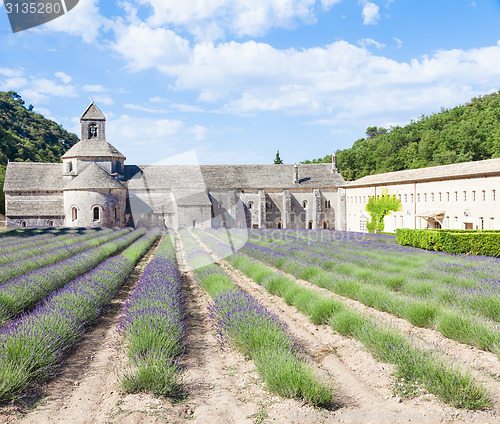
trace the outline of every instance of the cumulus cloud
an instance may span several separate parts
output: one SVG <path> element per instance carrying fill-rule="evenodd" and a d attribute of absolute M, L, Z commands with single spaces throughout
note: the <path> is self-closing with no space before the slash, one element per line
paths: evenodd
<path fill-rule="evenodd" d="M 117 27 L 116 35 L 116 39 L 113 45 L 114 49 L 124 57 L 128 62 L 129 67 L 134 71 L 138 71 L 152 67 L 158 67 L 164 70 L 168 70 L 179 63 L 184 63 L 189 59 L 190 49 L 189 42 L 179 36 L 173 31 L 163 28 L 152 28 L 144 23 L 127 25 L 122 24 Z"/>
<path fill-rule="evenodd" d="M 28 102 L 35 104 L 48 102 L 51 97 L 77 97 L 77 90 L 73 85 L 67 84 L 60 84 L 59 81 L 42 78 L 38 78 L 35 76 L 26 76 L 23 70 L 16 69 L 2 68 L 0 71 L 0 75 L 6 76 L 3 78 L 0 77 L 0 89 L 3 91 L 16 91 Z M 62 79 L 68 81 L 69 76 L 63 73 L 56 72 L 61 75 L 55 75 L 59 80 Z"/>
<path fill-rule="evenodd" d="M 238 114 L 250 114 L 265 111 L 277 111 L 293 114 L 322 114 L 347 117 L 371 116 L 393 110 L 420 111 L 442 105 L 447 106 L 495 87 L 500 76 L 500 45 L 476 49 L 439 51 L 432 55 L 414 59 L 408 62 L 399 62 L 371 52 L 366 46 L 383 47 L 374 40 L 364 40 L 359 47 L 341 40 L 327 46 L 299 50 L 295 49 L 277 49 L 267 44 L 251 41 L 240 43 L 234 41 L 216 44 L 208 42 L 192 45 L 166 30 L 136 27 L 132 31 L 144 32 L 143 37 L 160 40 L 158 46 L 143 47 L 134 40 L 129 46 L 125 37 L 116 45 L 117 51 L 125 53 L 131 67 L 154 68 L 174 78 L 174 89 L 198 91 L 200 102 L 212 102 L 222 111 Z M 165 43 L 164 36 L 178 52 L 172 56 L 161 53 L 152 55 L 141 64 L 137 63 L 137 56 L 141 56 L 146 48 L 154 52 Z"/>
<path fill-rule="evenodd" d="M 377 24 L 380 18 L 379 10 L 379 6 L 374 3 L 365 0 L 363 3 L 363 7 L 362 11 L 363 21 L 364 25 L 368 25 L 372 24 L 373 25 Z"/>
<path fill-rule="evenodd" d="M 221 38 L 227 33 L 233 34 L 237 36 L 262 36 L 272 28 L 292 28 L 299 22 L 311 23 L 315 21 L 315 8 L 319 7 L 326 11 L 341 0 L 197 0 L 185 2 L 167 0 L 135 0 L 138 4 L 152 8 L 153 13 L 148 20 L 148 24 L 157 27 L 167 25 L 181 26 L 197 36 L 199 41 L 211 41 Z"/>
<path fill-rule="evenodd" d="M 41 29 L 36 29 L 42 31 L 61 31 L 82 37 L 85 42 L 90 43 L 94 42 L 97 38 L 100 32 L 106 27 L 111 26 L 111 21 L 100 14 L 97 4 L 100 0 L 79 0 L 78 5 L 72 10 L 60 17 L 45 24 Z"/>
<path fill-rule="evenodd" d="M 59 71 L 60 72 L 56 72 L 54 75 L 58 78 L 63 82 L 66 84 L 70 83 L 72 81 L 72 77 L 68 75 L 63 72 Z"/>

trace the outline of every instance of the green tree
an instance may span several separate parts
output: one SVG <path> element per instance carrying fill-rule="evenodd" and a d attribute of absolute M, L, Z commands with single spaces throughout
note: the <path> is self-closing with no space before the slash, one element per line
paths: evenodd
<path fill-rule="evenodd" d="M 384 230 L 384 217 L 386 216 L 391 212 L 401 210 L 402 206 L 400 201 L 393 195 L 389 195 L 387 190 L 383 190 L 382 195 L 376 197 L 374 196 L 370 197 L 365 210 L 370 213 L 371 219 L 367 224 L 367 228 L 370 233 Z"/>
<path fill-rule="evenodd" d="M 274 164 L 283 164 L 283 162 L 281 158 L 280 159 L 279 149 L 276 154 L 275 161 L 274 159 Z"/>

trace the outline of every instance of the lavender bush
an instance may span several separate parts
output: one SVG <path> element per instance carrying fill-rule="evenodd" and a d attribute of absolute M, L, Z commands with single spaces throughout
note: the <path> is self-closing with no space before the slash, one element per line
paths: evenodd
<path fill-rule="evenodd" d="M 121 322 L 121 330 L 125 338 L 128 355 L 131 361 L 131 366 L 129 371 L 125 373 L 122 379 L 122 385 L 126 391 L 131 393 L 149 391 L 157 395 L 175 397 L 181 394 L 180 378 L 181 372 L 179 364 L 181 357 L 184 352 L 187 320 L 184 297 L 181 285 L 181 277 L 176 263 L 175 248 L 172 239 L 173 235 L 172 231 L 168 229 L 154 257 L 149 263 L 142 274 L 137 287 L 132 294 L 127 302 Z"/>
<path fill-rule="evenodd" d="M 80 339 L 86 328 L 95 322 L 115 295 L 133 269 L 137 261 L 150 247 L 159 236 L 159 229 L 149 231 L 120 255 L 110 258 L 88 273 L 83 275 L 50 296 L 44 303 L 39 305 L 30 313 L 24 315 L 0 330 L 0 400 L 8 400 L 18 398 L 30 387 L 34 386 L 55 375 L 66 354 Z"/>

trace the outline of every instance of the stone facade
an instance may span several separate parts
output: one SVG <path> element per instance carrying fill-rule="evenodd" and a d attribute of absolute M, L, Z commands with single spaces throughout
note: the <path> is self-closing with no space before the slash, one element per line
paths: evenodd
<path fill-rule="evenodd" d="M 172 227 L 199 227 L 312 228 L 336 228 L 338 216 L 343 216 L 342 210 L 336 211 L 338 190 L 344 183 L 334 164 L 288 165 L 255 165 L 147 166 L 125 165 L 125 157 L 105 139 L 105 117 L 93 102 L 81 116 L 81 141 L 62 156 L 62 164 L 25 163 L 8 163 L 5 184 L 7 226 L 31 226 Z"/>
<path fill-rule="evenodd" d="M 380 195 L 384 189 L 400 198 L 404 209 L 385 218 L 386 232 L 399 228 L 421 228 L 430 227 L 474 229 L 500 229 L 499 191 L 500 187 L 500 159 L 388 173 L 365 177 L 347 184 L 337 170 L 335 153 L 330 164 L 284 165 L 157 165 L 151 166 L 125 165 L 125 156 L 105 140 L 105 117 L 93 102 L 81 117 L 81 141 L 64 154 L 60 164 L 9 162 L 5 178 L 6 212 L 7 226 L 29 226 L 172 227 L 228 227 L 310 229 L 333 229 L 365 232 L 368 215 L 365 209 L 369 197 Z"/>

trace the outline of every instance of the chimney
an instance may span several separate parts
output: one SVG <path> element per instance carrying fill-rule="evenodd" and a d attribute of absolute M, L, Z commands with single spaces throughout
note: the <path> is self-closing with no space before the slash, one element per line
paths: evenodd
<path fill-rule="evenodd" d="M 338 173 L 337 164 L 336 152 L 334 151 L 332 155 L 332 165 L 331 172 L 334 173 Z"/>
<path fill-rule="evenodd" d="M 293 169 L 294 169 L 294 184 L 298 184 L 299 182 L 298 170 L 298 166 L 295 162 Z"/>

